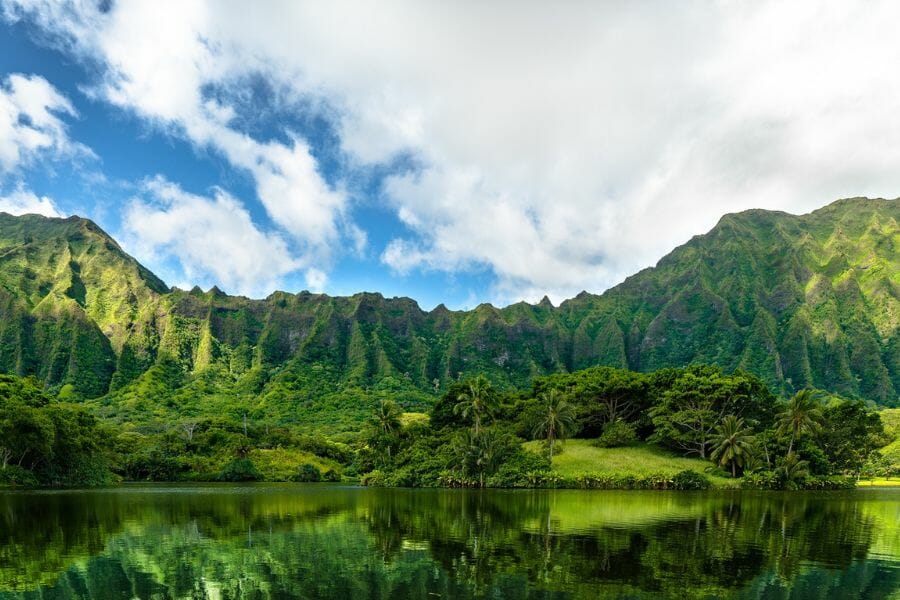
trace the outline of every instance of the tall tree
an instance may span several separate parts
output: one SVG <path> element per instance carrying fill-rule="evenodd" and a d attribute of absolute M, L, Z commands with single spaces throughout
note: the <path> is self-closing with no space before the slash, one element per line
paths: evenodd
<path fill-rule="evenodd" d="M 533 434 L 535 438 L 546 438 L 549 449 L 549 458 L 552 465 L 555 440 L 565 440 L 575 428 L 576 422 L 575 413 L 572 407 L 557 390 L 551 389 L 541 394 L 539 399 L 543 408 L 537 418 L 533 428 Z"/>
<path fill-rule="evenodd" d="M 458 395 L 454 409 L 454 413 L 465 418 L 472 417 L 474 433 L 479 434 L 481 427 L 482 421 L 492 417 L 496 411 L 498 402 L 491 382 L 483 375 L 479 375 L 468 382 L 465 390 Z"/>
<path fill-rule="evenodd" d="M 374 430 L 374 434 L 371 440 L 376 447 L 380 447 L 386 452 L 388 462 L 391 458 L 391 449 L 396 441 L 396 435 L 401 427 L 401 419 L 402 411 L 398 404 L 391 400 L 381 400 L 375 408 L 370 419 L 370 423 Z"/>
<path fill-rule="evenodd" d="M 381 400 L 376 407 L 372 415 L 372 421 L 381 434 L 386 435 L 391 435 L 400 428 L 402 411 L 400 407 L 392 400 Z"/>
<path fill-rule="evenodd" d="M 753 448 L 753 439 L 752 430 L 745 426 L 743 419 L 734 415 L 728 415 L 721 422 L 712 438 L 713 451 L 710 457 L 723 467 L 730 464 L 732 477 L 736 477 L 736 468 L 739 466 L 743 467 Z"/>
<path fill-rule="evenodd" d="M 875 451 L 891 442 L 891 437 L 886 432 L 879 413 L 867 407 L 864 402 L 857 400 L 849 400 L 830 404 L 822 411 L 826 425 L 817 439 L 833 468 L 846 473 L 858 474 Z"/>
<path fill-rule="evenodd" d="M 484 487 L 485 476 L 494 473 L 515 445 L 509 436 L 499 431 L 495 428 L 488 427 L 481 430 L 477 433 L 472 430 L 465 430 L 457 436 L 455 444 L 455 451 L 458 464 L 465 475 L 478 477 L 480 487 Z"/>
<path fill-rule="evenodd" d="M 792 454 L 795 440 L 805 434 L 814 434 L 821 430 L 824 420 L 824 416 L 818 396 L 812 390 L 804 389 L 794 395 L 783 410 L 777 416 L 777 426 L 776 433 L 781 439 L 790 438 L 787 454 Z"/>

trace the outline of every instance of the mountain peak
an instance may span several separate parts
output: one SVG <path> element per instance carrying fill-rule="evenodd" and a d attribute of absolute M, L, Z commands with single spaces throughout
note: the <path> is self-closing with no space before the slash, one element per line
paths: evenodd
<path fill-rule="evenodd" d="M 537 305 L 515 304 L 502 309 L 484 303 L 469 311 L 451 311 L 441 303 L 425 314 L 413 300 L 369 292 L 341 298 L 323 294 L 275 292 L 262 301 L 227 295 L 218 288 L 171 293 L 89 219 L 0 216 L 0 341 L 0 370 L 41 376 L 50 387 L 71 382 L 80 393 L 93 397 L 137 379 L 158 360 L 171 360 L 189 374 L 216 364 L 225 371 L 273 373 L 292 363 L 301 374 L 317 365 L 338 383 L 352 364 L 352 380 L 374 382 L 376 377 L 399 372 L 423 393 L 433 393 L 434 380 L 447 381 L 465 374 L 485 373 L 502 386 L 524 386 L 536 374 L 568 371 L 600 364 L 646 371 L 694 363 L 712 363 L 729 370 L 740 368 L 758 374 L 778 392 L 787 393 L 809 386 L 886 403 L 896 402 L 900 379 L 898 363 L 900 306 L 896 292 L 900 255 L 896 248 L 900 203 L 895 200 L 844 199 L 806 215 L 758 210 L 724 216 L 719 225 L 599 296 L 584 291 L 556 308 L 546 295 Z"/>

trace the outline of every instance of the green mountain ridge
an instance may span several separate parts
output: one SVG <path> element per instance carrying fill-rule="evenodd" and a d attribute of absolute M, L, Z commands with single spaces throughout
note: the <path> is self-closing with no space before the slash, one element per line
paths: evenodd
<path fill-rule="evenodd" d="M 364 413 L 379 394 L 397 397 L 410 408 L 425 403 L 462 375 L 483 372 L 503 387 L 524 387 L 533 376 L 602 364 L 642 371 L 701 362 L 756 372 L 777 392 L 788 393 L 809 386 L 896 406 L 900 389 L 900 200 L 840 200 L 806 215 L 754 210 L 724 216 L 709 233 L 695 237 L 660 260 L 600 295 L 584 292 L 556 307 L 546 300 L 534 305 L 518 303 L 500 309 L 485 303 L 470 311 L 452 311 L 441 305 L 426 313 L 410 298 L 386 298 L 374 292 L 338 298 L 321 294 L 276 292 L 261 300 L 226 295 L 218 289 L 173 290 L 122 250 L 115 241 L 89 220 L 0 215 L 0 371 L 35 376 L 63 396 L 95 398 L 107 415 L 173 411 L 181 415 L 217 410 L 216 398 L 239 398 L 249 413 L 275 415 L 280 422 L 297 423 L 330 406 L 358 405 Z"/>

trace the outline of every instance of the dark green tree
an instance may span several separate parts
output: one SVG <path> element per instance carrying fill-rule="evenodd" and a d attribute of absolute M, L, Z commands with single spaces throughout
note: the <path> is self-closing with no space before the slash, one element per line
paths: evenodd
<path fill-rule="evenodd" d="M 745 426 L 743 419 L 729 414 L 721 422 L 712 438 L 713 451 L 711 456 L 720 466 L 725 467 L 730 464 L 732 477 L 737 477 L 736 470 L 738 466 L 743 467 L 746 460 L 753 451 L 753 433 L 751 429 Z"/>
<path fill-rule="evenodd" d="M 376 406 L 370 419 L 372 430 L 370 441 L 374 446 L 385 453 L 388 463 L 391 459 L 392 447 L 396 445 L 401 424 L 402 409 L 393 400 L 381 400 Z"/>
<path fill-rule="evenodd" d="M 805 389 L 796 393 L 777 416 L 777 425 L 776 434 L 783 439 L 789 439 L 787 454 L 791 454 L 796 440 L 805 434 L 815 434 L 819 432 L 824 422 L 824 417 L 819 397 L 811 390 Z"/>
<path fill-rule="evenodd" d="M 718 424 L 729 414 L 744 418 L 745 425 L 751 428 L 770 421 L 772 398 L 767 389 L 758 379 L 742 372 L 726 375 L 717 367 L 697 366 L 683 371 L 673 382 L 650 412 L 655 431 L 651 439 L 705 459 L 709 457 L 709 449 Z"/>
<path fill-rule="evenodd" d="M 457 396 L 454 408 L 454 413 L 466 418 L 472 417 L 474 431 L 476 435 L 480 432 L 482 421 L 492 418 L 498 407 L 498 399 L 491 383 L 484 375 L 479 375 L 468 382 L 466 389 Z"/>
<path fill-rule="evenodd" d="M 479 487 L 484 487 L 485 477 L 494 473 L 511 451 L 515 445 L 508 435 L 494 428 L 488 427 L 475 432 L 474 429 L 467 429 L 458 434 L 454 444 L 457 464 L 464 475 L 477 477 Z"/>
<path fill-rule="evenodd" d="M 863 467 L 878 449 L 891 441 L 885 430 L 878 412 L 869 409 L 863 402 L 848 400 L 830 404 L 823 412 L 824 425 L 818 438 L 821 446 L 833 468 L 848 474 L 858 474 Z"/>

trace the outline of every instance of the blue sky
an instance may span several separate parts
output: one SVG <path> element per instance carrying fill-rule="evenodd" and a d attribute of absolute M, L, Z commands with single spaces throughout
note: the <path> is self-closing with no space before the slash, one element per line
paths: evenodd
<path fill-rule="evenodd" d="M 806 212 L 845 196 L 896 196 L 900 185 L 900 81 L 894 73 L 900 51 L 890 26 L 900 17 L 894 3 L 690 3 L 676 10 L 668 3 L 572 3 L 552 10 L 543 3 L 437 4 L 401 1 L 387 6 L 295 2 L 262 4 L 249 11 L 240 2 L 49 3 L 37 0 L 0 0 L 0 210 L 91 217 L 170 285 L 212 287 L 260 298 L 276 289 L 350 294 L 362 290 L 415 297 L 426 310 L 442 302 L 453 308 L 551 297 L 556 303 L 584 289 L 598 293 L 710 227 L 725 213 L 754 207 Z"/>

